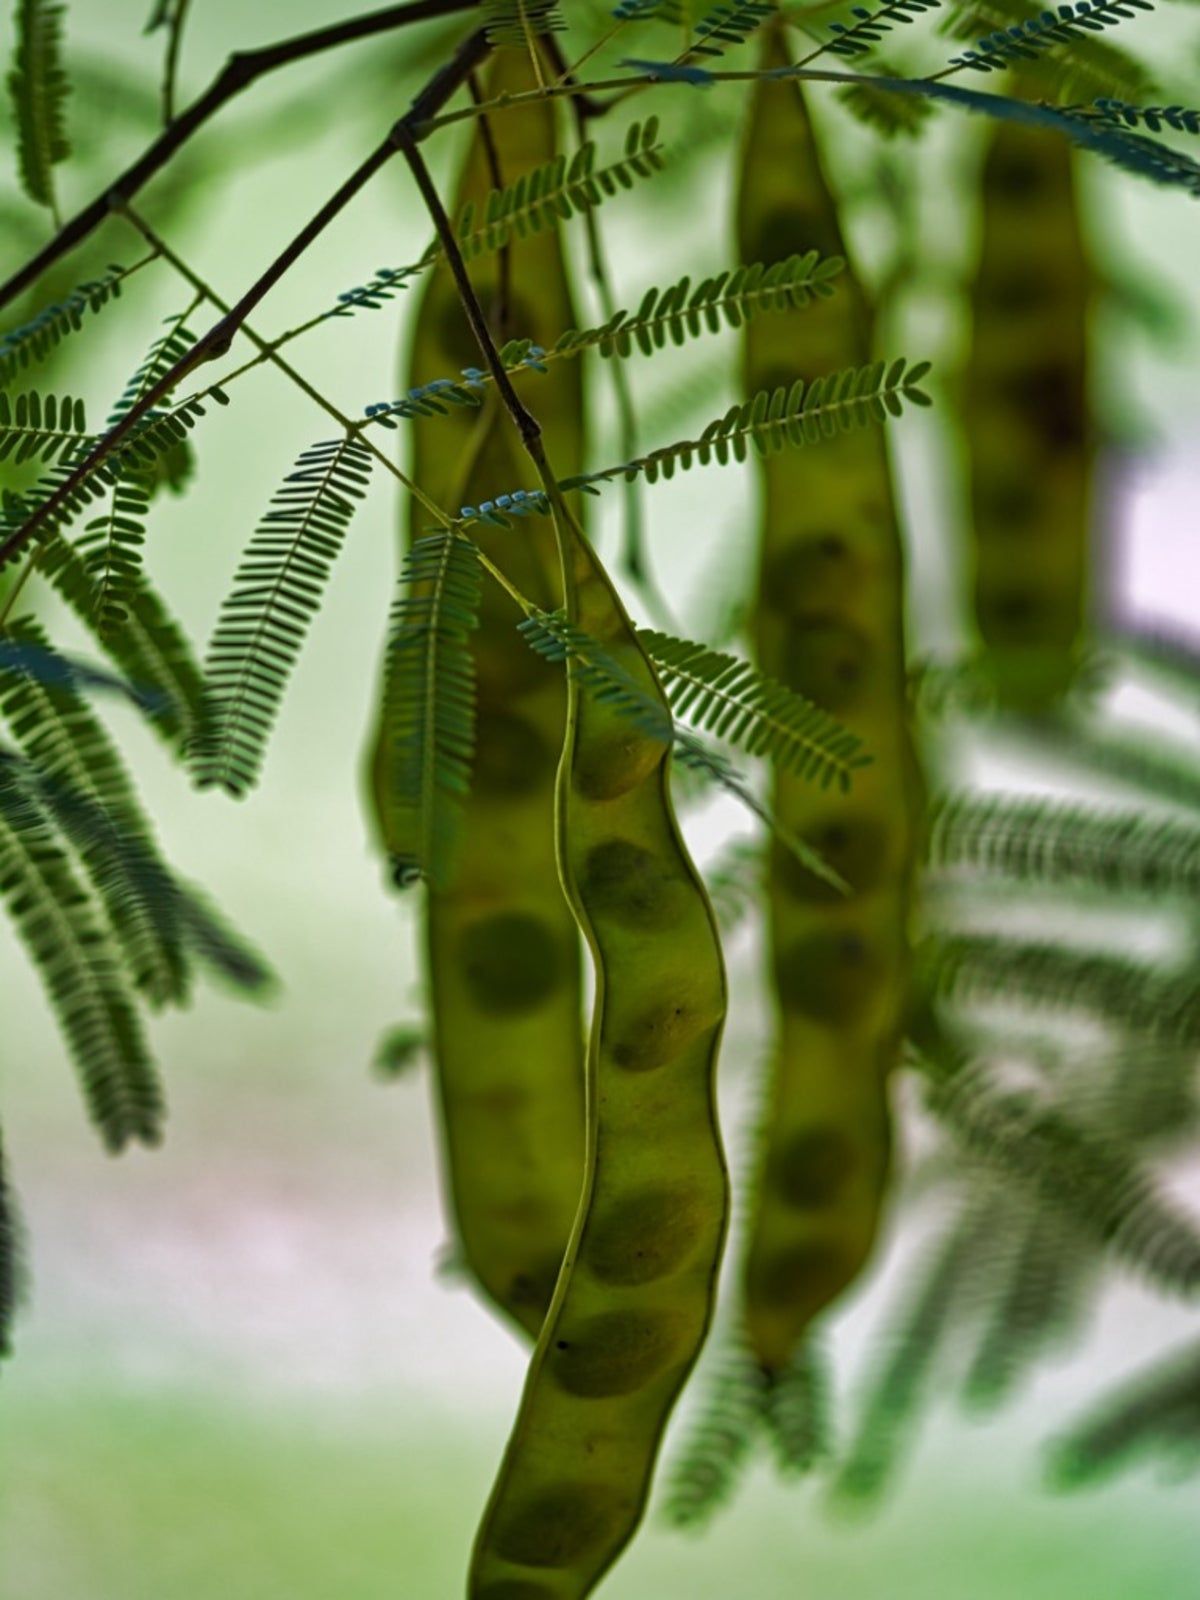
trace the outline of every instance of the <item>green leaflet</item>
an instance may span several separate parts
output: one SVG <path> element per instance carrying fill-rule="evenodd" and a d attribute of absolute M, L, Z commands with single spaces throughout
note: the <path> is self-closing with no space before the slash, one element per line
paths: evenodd
<path fill-rule="evenodd" d="M 135 1140 L 152 1145 L 160 1138 L 162 1107 L 160 1088 L 139 1021 L 113 949 L 45 813 L 22 782 L 10 756 L 0 757 L 0 894 L 41 978 L 79 1074 L 89 1111 L 107 1146 L 114 1151 Z"/>
<path fill-rule="evenodd" d="M 12 68 L 7 79 L 17 131 L 18 170 L 22 187 L 30 199 L 49 208 L 57 220 L 53 167 L 70 156 L 71 148 L 66 129 L 65 109 L 69 86 L 62 60 L 62 21 L 66 7 L 44 0 L 17 0 L 15 11 L 16 37 Z"/>
<path fill-rule="evenodd" d="M 469 789 L 475 741 L 475 670 L 468 637 L 478 628 L 482 575 L 477 548 L 453 528 L 436 531 L 414 542 L 405 556 L 400 581 L 402 591 L 393 609 L 386 666 L 383 725 L 384 757 L 392 773 L 391 851 L 405 882 L 419 876 L 439 888 L 448 884 L 461 820 L 462 801 Z"/>
<path fill-rule="evenodd" d="M 206 666 L 212 710 L 211 721 L 194 746 L 192 763 L 199 787 L 222 786 L 230 795 L 241 796 L 257 781 L 270 732 L 311 621 L 321 606 L 325 587 L 355 511 L 366 490 L 373 458 L 355 435 L 348 435 L 304 449 L 273 498 L 247 549 L 213 635 Z"/>

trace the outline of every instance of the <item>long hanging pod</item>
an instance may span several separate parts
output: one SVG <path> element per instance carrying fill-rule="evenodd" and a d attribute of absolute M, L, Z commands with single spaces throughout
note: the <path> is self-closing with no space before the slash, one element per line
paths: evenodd
<path fill-rule="evenodd" d="M 970 460 L 974 612 L 989 674 L 1000 703 L 1019 711 L 1044 710 L 1069 687 L 1075 670 L 1087 595 L 1094 443 L 1087 398 L 1087 328 L 1092 277 L 1081 227 L 1070 144 L 1017 123 L 1003 123 L 991 134 L 982 168 L 982 225 L 979 257 L 971 293 L 973 332 L 965 373 L 964 406 Z"/>
<path fill-rule="evenodd" d="M 722 955 L 711 905 L 678 830 L 670 798 L 667 744 L 589 686 L 574 662 L 568 662 L 569 713 L 557 794 L 557 839 L 564 884 L 594 961 L 596 990 L 587 1061 L 587 1155 L 583 1197 L 558 1284 L 533 1356 L 514 1429 L 476 1542 L 468 1589 L 470 1600 L 584 1600 L 632 1537 L 643 1513 L 657 1452 L 673 1404 L 695 1361 L 710 1323 L 728 1208 L 727 1178 L 716 1118 L 713 1078 L 727 999 Z M 668 728 L 668 703 L 610 581 L 560 496 L 554 497 L 568 619 L 594 640 Z"/>
<path fill-rule="evenodd" d="M 723 966 L 712 908 L 680 836 L 670 801 L 666 745 L 584 686 L 572 668 L 568 728 L 558 786 L 557 827 L 564 882 L 595 963 L 596 995 L 588 1054 L 588 1150 L 583 1199 L 555 1296 L 535 1350 L 512 1437 L 477 1541 L 468 1592 L 472 1600 L 579 1600 L 588 1595 L 631 1537 L 641 1517 L 662 1431 L 708 1329 L 727 1214 L 727 1180 L 716 1120 L 713 1079 L 727 999 Z M 581 534 L 559 508 L 568 617 L 589 635 L 667 717 L 666 701 L 611 583 Z"/>
<path fill-rule="evenodd" d="M 473 646 L 477 688 L 476 746 L 453 875 L 447 885 L 429 888 L 425 915 L 427 964 L 446 1179 L 464 1265 L 493 1303 L 535 1337 L 550 1299 L 581 1192 L 584 1136 L 581 964 L 578 934 L 559 879 L 553 834 L 555 776 L 567 718 L 563 674 L 531 652 L 517 632 L 521 611 L 496 584 L 487 584 Z M 522 485 L 530 473 L 493 393 L 481 410 L 452 408 L 447 415 L 413 419 L 412 477 L 435 501 L 453 511 Z M 513 238 L 506 252 L 482 257 L 471 270 L 494 329 L 547 344 L 575 321 L 558 229 Z M 555 104 L 536 102 L 476 126 L 458 184 L 457 204 L 480 203 L 492 188 L 554 158 L 557 146 Z M 417 309 L 408 387 L 453 375 L 478 361 L 478 351 L 446 265 L 441 262 L 430 274 Z M 516 531 L 479 524 L 474 539 L 536 603 L 554 608 L 562 597 L 556 549 L 550 522 L 530 517 Z M 583 445 L 581 364 L 561 361 L 535 380 L 548 440 L 565 472 L 580 469 Z M 388 754 L 381 739 L 375 755 L 375 799 L 380 828 L 402 874 L 408 845 L 388 791 Z M 495 53 L 484 88 L 488 98 L 537 86 L 527 51 L 501 48 Z M 430 518 L 414 500 L 409 512 L 409 541 L 419 537 Z"/>
<path fill-rule="evenodd" d="M 759 666 L 838 716 L 863 742 L 873 762 L 856 774 L 851 796 L 841 800 L 783 772 L 775 774 L 774 812 L 783 824 L 820 850 L 852 888 L 844 898 L 802 871 L 781 847 L 772 851 L 766 891 L 776 1015 L 765 1141 L 750 1225 L 743 1284 L 746 1334 L 753 1355 L 770 1376 L 785 1371 L 812 1320 L 855 1278 L 876 1236 L 889 1164 L 888 1075 L 898 1056 L 904 1026 L 909 959 L 907 929 L 919 806 L 919 782 L 906 714 L 902 561 L 885 442 L 875 429 L 828 439 L 818 451 L 774 454 L 762 462 L 763 501 L 760 568 L 753 626 Z M 742 260 L 770 262 L 804 249 L 844 256 L 844 243 L 801 91 L 794 83 L 761 81 L 753 92 L 736 219 Z M 845 272 L 834 295 L 797 318 L 751 323 L 746 332 L 746 393 L 871 360 L 870 316 L 854 274 Z M 771 69 L 789 60 L 781 26 L 765 31 L 761 65 Z"/>

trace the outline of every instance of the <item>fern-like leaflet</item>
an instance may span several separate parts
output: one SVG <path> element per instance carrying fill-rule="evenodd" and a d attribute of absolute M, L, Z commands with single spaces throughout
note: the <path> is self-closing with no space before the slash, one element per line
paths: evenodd
<path fill-rule="evenodd" d="M 833 782 L 845 793 L 850 789 L 853 772 L 870 762 L 859 739 L 825 711 L 759 671 L 746 660 L 652 630 L 641 629 L 637 635 L 655 667 L 673 712 L 750 755 L 768 758 L 782 769 L 827 788 Z"/>
<path fill-rule="evenodd" d="M 695 38 L 687 53 L 709 57 L 720 57 L 727 49 L 744 43 L 777 10 L 772 0 L 726 0 L 710 9 L 695 25 Z"/>
<path fill-rule="evenodd" d="M 1074 1426 L 1053 1446 L 1048 1464 L 1050 1480 L 1060 1489 L 1077 1489 L 1107 1478 L 1139 1458 L 1155 1455 L 1168 1459 L 1175 1475 L 1200 1468 L 1200 1345 L 1194 1344 L 1175 1353 L 1123 1385 Z"/>
<path fill-rule="evenodd" d="M 1123 1145 L 1072 1121 L 1055 1106 L 1031 1094 L 1000 1087 L 984 1065 L 972 1063 L 945 1074 L 937 1067 L 929 1105 L 971 1151 L 1030 1186 L 1037 1197 L 1063 1209 L 1063 1214 L 1088 1230 L 1104 1246 L 1164 1289 L 1190 1296 L 1200 1289 L 1200 1225 L 1177 1209 L 1160 1193 L 1137 1156 Z"/>
<path fill-rule="evenodd" d="M 980 795 L 966 792 L 939 797 L 930 807 L 928 819 L 928 863 L 937 870 L 976 872 L 1007 878 L 1039 888 L 1053 884 L 1085 884 L 1121 893 L 1200 895 L 1200 830 L 1186 822 L 1154 819 L 1139 811 L 1102 810 L 1080 804 L 999 794 Z"/>
<path fill-rule="evenodd" d="M 648 179 L 666 165 L 657 117 L 651 116 L 643 122 L 633 122 L 627 131 L 621 156 L 598 168 L 594 141 L 585 141 L 570 159 L 564 154 L 521 175 L 502 189 L 491 191 L 481 205 L 467 204 L 458 217 L 456 231 L 460 249 L 467 260 L 502 250 L 512 239 L 534 234 L 592 210 L 621 191 L 631 189 L 637 179 Z M 441 245 L 433 245 L 420 265 L 429 265 L 442 257 Z"/>
<path fill-rule="evenodd" d="M 760 314 L 800 309 L 835 292 L 834 281 L 845 265 L 841 257 L 820 258 L 816 250 L 788 257 L 767 267 L 755 264 L 723 271 L 692 286 L 688 275 L 666 289 L 650 288 L 634 312 L 620 311 L 596 328 L 565 331 L 549 351 L 537 353 L 544 360 L 596 347 L 602 357 L 626 357 L 636 348 L 648 356 L 670 343 L 681 345 L 705 332 L 717 333 L 724 324 L 735 330 Z M 512 341 L 504 350 L 506 361 L 524 358 L 531 349 L 527 341 Z"/>
<path fill-rule="evenodd" d="M 115 1152 L 134 1139 L 148 1144 L 158 1141 L 163 1107 L 159 1086 L 136 1013 L 108 935 L 96 919 L 90 899 L 75 876 L 68 857 L 47 814 L 31 792 L 16 757 L 0 751 L 0 897 L 6 901 L 17 932 L 37 968 L 80 1075 L 89 1111 L 107 1146 Z"/>
<path fill-rule="evenodd" d="M 1156 134 L 1166 130 L 1193 135 L 1200 135 L 1200 110 L 1186 108 L 1181 105 L 1159 106 L 1137 106 L 1112 97 L 1097 98 L 1090 106 L 1073 106 L 1066 109 L 1073 115 L 1094 119 L 1112 127 L 1145 128 Z"/>
<path fill-rule="evenodd" d="M 1014 1003 L 1039 1011 L 1051 1007 L 1075 1011 L 1130 1030 L 1158 1045 L 1192 1047 L 1200 1042 L 1200 993 L 1191 973 L 1165 973 L 1151 963 L 1040 941 L 1027 942 L 998 936 L 960 933 L 928 939 L 921 953 L 927 976 L 938 995 L 957 1004 Z"/>
<path fill-rule="evenodd" d="M 1034 60 L 1051 46 L 1070 43 L 1078 32 L 1095 33 L 1129 19 L 1138 12 L 1154 9 L 1153 0 L 1077 0 L 1044 11 L 1034 19 L 991 33 L 976 41 L 973 48 L 952 59 L 952 65 L 986 73 L 1004 70 L 1010 66 Z"/>
<path fill-rule="evenodd" d="M 30 461 L 52 462 L 60 459 L 66 463 L 93 442 L 87 430 L 86 413 L 83 401 L 66 396 L 42 395 L 36 391 L 27 391 L 12 397 L 0 391 L 0 461 L 12 459 L 19 465 Z"/>
<path fill-rule="evenodd" d="M 646 737 L 657 741 L 670 748 L 677 763 L 723 788 L 761 820 L 809 871 L 843 894 L 848 886 L 813 849 L 782 826 L 727 759 L 690 730 L 679 725 L 656 700 L 646 694 L 600 643 L 560 614 L 533 610 L 518 627 L 527 643 L 544 658 L 567 666 L 596 699 L 628 717 Z"/>
<path fill-rule="evenodd" d="M 566 23 L 559 9 L 559 0 L 481 0 L 482 24 L 492 46 L 533 47 L 533 42 L 539 35 L 563 29 Z"/>
<path fill-rule="evenodd" d="M 98 278 L 81 283 L 61 300 L 46 306 L 28 321 L 0 336 L 0 388 L 6 387 L 18 373 L 47 358 L 63 340 L 83 327 L 88 313 L 95 315 L 121 295 L 123 285 L 131 276 L 157 257 L 149 255 L 127 268 L 111 263 Z"/>
<path fill-rule="evenodd" d="M 703 1526 L 731 1496 L 761 1422 L 767 1379 L 741 1343 L 736 1343 L 723 1353 L 705 1388 L 704 1399 L 685 1436 L 669 1478 L 665 1507 L 668 1520 L 679 1529 Z"/>
<path fill-rule="evenodd" d="M 129 598 L 139 581 L 153 481 L 144 461 L 131 466 L 127 456 L 114 465 L 104 513 L 87 524 L 78 545 L 95 585 L 97 631 L 102 640 L 122 626 L 129 611 Z M 196 340 L 185 322 L 199 301 L 194 301 L 185 312 L 168 320 L 167 332 L 155 340 L 117 399 L 107 419 L 107 428 L 115 427 L 141 399 L 191 348 Z"/>
<path fill-rule="evenodd" d="M 483 574 L 476 546 L 454 528 L 444 528 L 416 540 L 404 559 L 400 592 L 391 618 L 384 698 L 384 734 L 393 835 L 406 841 L 395 861 L 398 883 L 424 880 L 437 889 L 451 879 L 462 801 L 469 790 L 475 738 L 475 671 L 469 641 L 478 624 Z"/>
<path fill-rule="evenodd" d="M 845 263 L 838 257 L 821 258 L 813 251 L 787 258 L 766 268 L 761 263 L 722 272 L 693 286 L 688 275 L 666 289 L 649 288 L 635 312 L 619 310 L 600 325 L 584 330 L 566 329 L 548 351 L 525 337 L 508 340 L 498 353 L 507 371 L 528 370 L 544 372 L 548 363 L 596 348 L 602 358 L 625 358 L 636 349 L 649 356 L 670 342 L 677 345 L 725 326 L 737 328 L 758 315 L 800 309 L 835 292 L 834 281 Z M 477 367 L 464 368 L 458 379 L 437 378 L 415 388 L 396 400 L 369 405 L 365 413 L 374 422 L 391 427 L 396 419 L 446 414 L 452 408 L 478 407 L 492 376 Z"/>
<path fill-rule="evenodd" d="M 17 1308 L 19 1273 L 18 1248 L 18 1219 L 15 1201 L 8 1180 L 6 1157 L 2 1141 L 0 1141 L 0 1359 L 12 1354 L 11 1331 Z"/>
<path fill-rule="evenodd" d="M 80 859 L 102 904 L 136 987 L 154 1004 L 181 1003 L 187 996 L 186 964 L 172 909 L 162 894 L 144 894 L 144 880 L 150 870 L 165 883 L 170 879 L 156 852 L 148 822 L 137 803 L 127 774 L 105 731 L 70 679 L 52 683 L 25 670 L 0 670 L 0 709 L 39 776 L 41 801 L 61 825 L 66 812 L 68 837 L 83 805 L 89 805 L 95 825 L 88 835 L 77 829 Z M 10 625 L 9 638 L 49 653 L 49 641 L 35 621 L 24 619 Z M 146 870 L 130 873 L 128 868 L 132 848 L 146 862 Z"/>
<path fill-rule="evenodd" d="M 902 414 L 905 401 L 926 407 L 931 401 L 918 385 L 930 369 L 926 361 L 909 367 L 904 357 L 887 366 L 882 362 L 859 368 L 850 368 L 827 376 L 762 391 L 709 424 L 697 439 L 678 442 L 619 465 L 562 480 L 561 488 L 597 493 L 596 484 L 643 475 L 652 483 L 698 464 L 745 462 L 752 447 L 763 455 L 807 444 Z"/>
<path fill-rule="evenodd" d="M 939 7 L 942 0 L 892 0 L 873 10 L 855 5 L 851 10 L 854 22 L 846 24 L 836 22 L 829 24 L 830 39 L 808 59 L 813 60 L 825 50 L 849 59 L 859 58 L 869 54 L 876 43 L 897 25 L 910 25 L 915 18 Z"/>
<path fill-rule="evenodd" d="M 273 498 L 249 545 L 218 621 L 205 666 L 211 700 L 211 722 L 193 749 L 194 773 L 200 787 L 220 786 L 235 797 L 245 794 L 257 779 L 267 743 L 283 694 L 356 508 L 366 490 L 373 458 L 354 434 L 305 448 Z"/>
<path fill-rule="evenodd" d="M 18 168 L 23 191 L 35 202 L 49 208 L 57 223 L 58 217 L 53 168 L 72 153 L 66 128 L 65 109 L 69 86 L 62 62 L 62 21 L 65 7 L 46 0 L 18 0 L 16 7 L 16 46 L 8 83 L 17 133 Z"/>

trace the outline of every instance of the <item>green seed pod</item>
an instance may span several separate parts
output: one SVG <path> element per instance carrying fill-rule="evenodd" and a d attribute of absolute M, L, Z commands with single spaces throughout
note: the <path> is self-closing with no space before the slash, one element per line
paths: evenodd
<path fill-rule="evenodd" d="M 561 1277 L 533 1357 L 515 1427 L 476 1543 L 469 1588 L 472 1600 L 529 1593 L 550 1600 L 579 1600 L 588 1595 L 631 1537 L 641 1517 L 662 1431 L 707 1332 L 726 1223 L 727 1181 L 715 1115 L 713 1078 L 726 1001 L 724 972 L 712 909 L 678 831 L 669 796 L 667 748 L 572 681 L 568 730 L 558 789 L 558 837 L 564 882 L 596 965 L 596 997 L 587 1068 L 588 1148 L 584 1195 Z M 643 692 L 665 707 L 662 692 L 608 579 L 574 524 L 560 517 L 568 615 L 615 657 Z"/>
<path fill-rule="evenodd" d="M 907 927 L 919 786 L 905 710 L 902 559 L 883 433 L 861 430 L 827 439 L 816 450 L 775 454 L 762 461 L 763 505 L 759 588 L 753 628 L 759 666 L 838 715 L 863 741 L 873 762 L 855 775 L 852 795 L 839 799 L 790 774 L 776 774 L 773 809 L 782 824 L 823 853 L 852 888 L 845 898 L 801 870 L 782 846 L 772 850 L 767 887 L 770 948 L 777 1013 L 764 1150 L 749 1230 L 743 1287 L 747 1338 L 758 1361 L 772 1374 L 784 1371 L 811 1321 L 857 1275 L 874 1242 L 889 1164 L 888 1072 L 896 1061 L 903 1028 L 908 966 Z M 797 249 L 847 253 L 801 92 L 793 82 L 767 82 L 753 91 L 737 218 L 741 259 L 770 262 Z M 746 393 L 871 360 L 870 314 L 852 270 L 846 271 L 832 297 L 793 317 L 750 323 L 746 331 Z M 782 29 L 770 28 L 764 37 L 763 66 L 788 61 Z"/>
<path fill-rule="evenodd" d="M 582 1185 L 584 1136 L 581 965 L 578 933 L 559 880 L 553 835 L 555 777 L 567 716 L 563 676 L 528 648 L 515 629 L 522 613 L 496 584 L 487 584 L 479 628 L 472 636 L 477 686 L 476 753 L 452 881 L 427 896 L 427 961 L 447 1185 L 464 1261 L 489 1300 L 535 1337 L 553 1291 Z M 481 410 L 453 408 L 447 415 L 413 420 L 412 477 L 440 504 L 454 510 L 528 483 L 529 472 L 494 393 Z M 547 345 L 575 320 L 558 230 L 546 229 L 472 263 L 470 273 L 498 338 L 526 336 Z M 440 264 L 430 272 L 418 304 L 407 389 L 482 363 L 449 271 Z M 530 517 L 513 530 L 477 525 L 471 535 L 528 596 L 551 608 L 561 603 L 558 557 L 549 520 Z M 581 467 L 583 434 L 580 363 L 562 362 L 532 379 L 549 438 L 566 473 Z M 556 107 L 543 102 L 491 120 L 492 148 L 504 183 L 555 157 Z M 476 123 L 458 186 L 457 207 L 480 201 L 497 183 L 482 128 Z M 489 97 L 535 86 L 529 56 L 514 49 L 495 54 L 484 90 Z M 387 761 L 377 749 L 374 794 L 380 829 L 394 858 L 406 855 L 398 817 L 387 801 Z M 419 504 L 410 501 L 410 538 L 418 538 L 430 519 Z"/>
<path fill-rule="evenodd" d="M 979 257 L 971 293 L 973 332 L 965 373 L 964 408 L 970 458 L 974 615 L 1001 702 L 1021 711 L 1044 709 L 1066 690 L 1075 671 L 1086 602 L 1094 441 L 1087 396 L 1087 326 L 1091 277 L 1079 216 L 1070 146 L 1066 141 L 1018 124 L 1002 124 L 990 138 L 982 170 L 982 231 Z"/>

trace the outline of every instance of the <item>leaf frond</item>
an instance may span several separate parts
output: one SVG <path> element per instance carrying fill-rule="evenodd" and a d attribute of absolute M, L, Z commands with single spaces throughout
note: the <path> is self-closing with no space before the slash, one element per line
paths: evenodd
<path fill-rule="evenodd" d="M 1192 1344 L 1155 1364 L 1107 1397 L 1051 1448 L 1047 1475 L 1056 1488 L 1072 1490 L 1097 1484 L 1145 1456 L 1166 1457 L 1178 1473 L 1200 1470 L 1200 1345 Z"/>
<path fill-rule="evenodd" d="M 406 555 L 391 620 L 384 693 L 384 749 L 390 780 L 389 802 L 390 834 L 396 841 L 398 882 L 407 883 L 422 879 L 439 889 L 450 881 L 463 801 L 469 792 L 475 739 L 475 669 L 469 638 L 478 626 L 483 577 L 478 550 L 470 540 L 452 528 L 438 530 L 416 540 Z"/>
<path fill-rule="evenodd" d="M 123 284 L 136 272 L 156 258 L 152 253 L 128 268 L 111 263 L 99 277 L 80 284 L 61 299 L 45 307 L 26 322 L 0 335 L 0 388 L 7 387 L 19 373 L 46 359 L 62 341 L 84 327 L 89 313 L 95 315 L 120 297 Z"/>
<path fill-rule="evenodd" d="M 91 1116 L 109 1149 L 118 1150 L 134 1139 L 151 1145 L 159 1139 L 163 1107 L 158 1080 L 141 1031 L 140 1022 L 108 940 L 48 818 L 29 791 L 12 756 L 0 758 L 0 894 L 38 972 L 77 1069 Z"/>
<path fill-rule="evenodd" d="M 948 934 L 927 940 L 919 953 L 923 970 L 936 994 L 957 1004 L 1012 1000 L 1037 1009 L 1077 1011 L 1116 1025 L 1164 1046 L 1193 1046 L 1200 1038 L 1200 992 L 1191 973 L 1166 973 L 1146 962 L 1050 942 L 1028 941 L 983 934 Z"/>
<path fill-rule="evenodd" d="M 1040 1103 L 1037 1095 L 1001 1087 L 983 1063 L 971 1063 L 940 1075 L 929 1099 L 931 1109 L 962 1140 L 967 1150 L 1020 1179 L 1108 1250 L 1163 1289 L 1189 1296 L 1200 1287 L 1200 1225 L 1175 1207 L 1158 1189 L 1137 1155 L 1115 1141 L 1077 1125 L 1052 1104 Z"/>
<path fill-rule="evenodd" d="M 72 154 L 65 117 L 69 85 L 62 57 L 62 27 L 65 7 L 45 0 L 18 0 L 15 13 L 16 33 L 14 57 L 8 85 L 17 133 L 17 161 L 22 188 L 31 200 L 49 208 L 57 217 L 53 168 Z"/>
<path fill-rule="evenodd" d="M 766 1377 L 747 1349 L 738 1341 L 723 1349 L 703 1388 L 703 1398 L 671 1466 L 667 1484 L 664 1509 L 667 1520 L 678 1529 L 695 1529 L 705 1526 L 733 1494 L 762 1421 L 767 1385 Z"/>
<path fill-rule="evenodd" d="M 937 797 L 928 810 L 927 859 L 934 870 L 975 872 L 1033 885 L 1085 884 L 1120 893 L 1200 895 L 1200 829 L 1185 822 L 1156 819 L 1139 810 L 1106 810 L 1087 805 L 1001 794 L 982 795 L 969 791 Z"/>
<path fill-rule="evenodd" d="M 650 629 L 638 629 L 638 637 L 654 665 L 674 713 L 752 756 L 768 759 L 783 770 L 826 788 L 833 784 L 848 793 L 854 772 L 871 762 L 859 739 L 828 713 L 759 670 L 747 660 Z"/>
<path fill-rule="evenodd" d="M 645 737 L 661 742 L 681 765 L 725 789 L 763 823 L 790 850 L 807 870 L 842 894 L 849 888 L 818 852 L 781 824 L 726 758 L 689 729 L 680 726 L 658 701 L 646 694 L 605 648 L 561 613 L 533 611 L 518 627 L 529 646 L 546 659 L 568 666 L 598 702 L 612 707 L 638 727 Z"/>
<path fill-rule="evenodd" d="M 1153 0 L 1078 0 L 1073 4 L 1068 0 L 1030 20 L 993 32 L 977 40 L 974 47 L 953 58 L 951 64 L 984 73 L 1006 70 L 1010 66 L 1034 60 L 1051 46 L 1071 43 L 1080 32 L 1096 33 L 1133 17 L 1137 12 L 1154 10 Z"/>
<path fill-rule="evenodd" d="M 199 787 L 220 786 L 236 798 L 256 783 L 275 718 L 310 624 L 323 601 L 325 588 L 355 511 L 368 485 L 372 456 L 355 436 L 351 434 L 306 448 L 275 494 L 250 542 L 215 629 L 205 666 L 211 705 L 211 722 L 193 749 L 193 770 Z"/>
<path fill-rule="evenodd" d="M 849 60 L 868 56 L 879 41 L 896 27 L 909 25 L 918 17 L 940 7 L 941 0 L 890 0 L 875 9 L 857 5 L 851 8 L 852 23 L 833 22 L 828 25 L 830 37 L 823 49 Z"/>
<path fill-rule="evenodd" d="M 559 487 L 597 493 L 597 483 L 644 476 L 651 484 L 698 465 L 746 461 L 752 446 L 761 456 L 813 443 L 902 414 L 905 402 L 925 406 L 931 403 L 919 384 L 930 369 L 925 361 L 910 367 L 903 357 L 888 365 L 882 362 L 859 368 L 848 368 L 806 383 L 800 378 L 791 386 L 759 391 L 752 399 L 735 405 L 708 425 L 697 439 L 678 442 L 609 468 L 564 479 Z"/>
<path fill-rule="evenodd" d="M 559 9 L 559 0 L 481 0 L 481 21 L 490 43 L 494 46 L 523 48 L 531 45 L 538 35 L 563 29 L 567 25 Z"/>
<path fill-rule="evenodd" d="M 83 401 L 66 396 L 46 395 L 32 389 L 12 397 L 0 390 L 0 461 L 12 459 L 17 465 L 30 461 L 52 462 L 60 458 L 67 462 L 93 442 L 87 430 L 86 412 Z"/>

